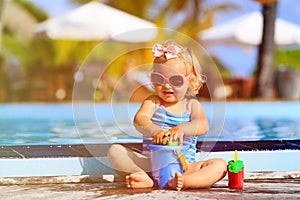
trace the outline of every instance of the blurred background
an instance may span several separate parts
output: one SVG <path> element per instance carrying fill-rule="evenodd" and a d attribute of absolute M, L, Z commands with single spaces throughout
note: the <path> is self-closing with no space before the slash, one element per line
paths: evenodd
<path fill-rule="evenodd" d="M 224 97 L 228 100 L 247 100 L 262 99 L 275 100 L 279 99 L 290 100 L 299 100 L 300 96 L 300 3 L 294 0 L 163 0 L 104 0 L 100 1 L 78 0 L 1 0 L 0 5 L 0 102 L 72 102 L 72 94 L 75 81 L 79 81 L 85 77 L 89 77 L 88 83 L 93 85 L 94 90 L 91 97 L 97 102 L 106 102 L 111 100 L 112 93 L 116 88 L 117 81 L 136 66 L 152 61 L 151 50 L 147 49 L 126 54 L 113 62 L 103 72 L 100 80 L 96 75 L 102 66 L 106 66 L 109 59 L 109 51 L 103 53 L 108 57 L 103 57 L 102 61 L 92 60 L 85 69 L 78 72 L 80 65 L 89 54 L 101 41 L 109 39 L 110 35 L 97 38 L 93 35 L 86 36 L 86 32 L 79 34 L 89 26 L 103 30 L 101 22 L 106 21 L 106 25 L 114 23 L 114 18 L 110 11 L 102 11 L 100 5 L 105 5 L 133 16 L 140 20 L 136 24 L 144 22 L 145 26 L 172 29 L 187 35 L 204 46 L 215 62 L 222 77 L 224 84 L 221 92 L 217 93 L 208 92 L 204 85 L 200 93 L 200 98 L 210 100 L 213 94 L 219 97 Z M 150 88 L 143 86 L 139 76 L 128 75 L 130 85 L 136 88 L 130 99 L 132 101 L 140 101 L 148 94 L 152 92 Z M 98 24 L 91 24 L 99 13 L 103 13 L 104 19 L 99 19 Z M 123 101 L 121 92 L 126 93 L 126 89 L 120 88 L 119 98 Z M 69 27 L 64 21 L 72 20 L 73 26 Z M 88 7 L 93 10 L 82 11 Z M 121 21 L 125 24 L 125 16 Z M 125 46 L 129 41 L 123 41 Z M 141 70 L 148 71 L 148 67 Z M 72 30 L 76 36 L 71 35 Z M 88 32 L 93 33 L 94 29 Z"/>

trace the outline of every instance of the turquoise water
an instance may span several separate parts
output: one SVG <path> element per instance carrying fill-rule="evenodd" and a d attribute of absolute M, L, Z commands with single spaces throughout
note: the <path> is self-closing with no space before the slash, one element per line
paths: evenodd
<path fill-rule="evenodd" d="M 80 104 L 76 105 L 68 104 L 0 104 L 0 145 L 21 145 L 44 144 L 71 144 L 92 143 L 115 142 L 141 142 L 141 136 L 132 125 L 132 119 L 140 104 Z M 199 140 L 216 141 L 245 141 L 268 140 L 279 140 L 277 139 L 291 140 L 300 139 L 300 104 L 297 102 L 232 102 L 221 105 L 221 107 L 213 106 L 209 103 L 202 103 L 211 124 L 210 130 L 205 136 L 199 137 Z"/>

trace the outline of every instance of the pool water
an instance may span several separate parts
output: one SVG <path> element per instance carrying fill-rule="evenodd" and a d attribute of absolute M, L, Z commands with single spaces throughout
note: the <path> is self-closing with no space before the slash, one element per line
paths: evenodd
<path fill-rule="evenodd" d="M 124 142 L 141 142 L 141 136 L 134 128 L 132 124 L 132 119 L 140 104 L 91 104 L 79 104 L 74 106 L 70 103 L 63 104 L 0 104 L 0 145 L 15 145 L 72 144 Z M 211 110 L 218 110 L 218 106 L 212 107 L 212 103 L 204 102 L 203 106 L 211 124 L 209 132 L 204 136 L 199 137 L 199 140 L 214 141 L 246 141 L 269 140 L 293 140 L 300 139 L 300 104 L 297 102 L 231 102 L 224 104 L 219 113 Z M 217 126 L 222 128 L 215 128 Z"/>

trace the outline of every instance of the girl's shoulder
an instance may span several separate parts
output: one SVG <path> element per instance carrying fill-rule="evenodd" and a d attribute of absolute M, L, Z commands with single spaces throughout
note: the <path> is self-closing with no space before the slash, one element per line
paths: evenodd
<path fill-rule="evenodd" d="M 187 98 L 187 101 L 190 105 L 195 104 L 199 105 L 200 103 L 198 99 L 194 98 Z"/>
<path fill-rule="evenodd" d="M 193 107 L 198 106 L 196 107 L 201 106 L 201 103 L 199 102 L 200 101 L 194 98 L 189 98 L 188 100 L 187 98 L 188 104 L 188 106 L 189 110 L 193 110 Z"/>
<path fill-rule="evenodd" d="M 148 96 L 143 102 L 142 108 L 143 107 L 144 107 L 148 109 L 148 111 L 149 109 L 152 116 L 154 113 L 160 105 L 160 98 L 156 95 L 150 95 L 152 96 Z"/>
<path fill-rule="evenodd" d="M 156 95 L 152 95 L 148 96 L 145 100 L 146 101 L 148 101 L 156 105 L 160 105 L 161 103 L 161 99 Z"/>

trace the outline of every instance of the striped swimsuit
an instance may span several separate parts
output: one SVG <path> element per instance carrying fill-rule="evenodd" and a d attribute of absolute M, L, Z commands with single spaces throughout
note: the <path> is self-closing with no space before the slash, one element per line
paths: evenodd
<path fill-rule="evenodd" d="M 160 105 L 154 114 L 151 119 L 153 123 L 161 127 L 162 129 L 167 130 L 181 124 L 190 122 L 190 112 L 188 107 L 189 101 L 187 101 L 186 106 L 186 112 L 182 115 L 176 115 L 169 112 L 168 112 L 162 104 Z M 193 136 L 184 136 L 183 146 L 184 145 L 185 145 L 189 147 L 183 152 L 186 159 L 188 163 L 195 162 L 196 160 L 196 149 L 197 137 Z M 148 155 L 149 155 L 150 150 L 148 146 L 150 144 L 152 144 L 152 137 L 150 136 L 143 136 L 143 154 Z"/>

